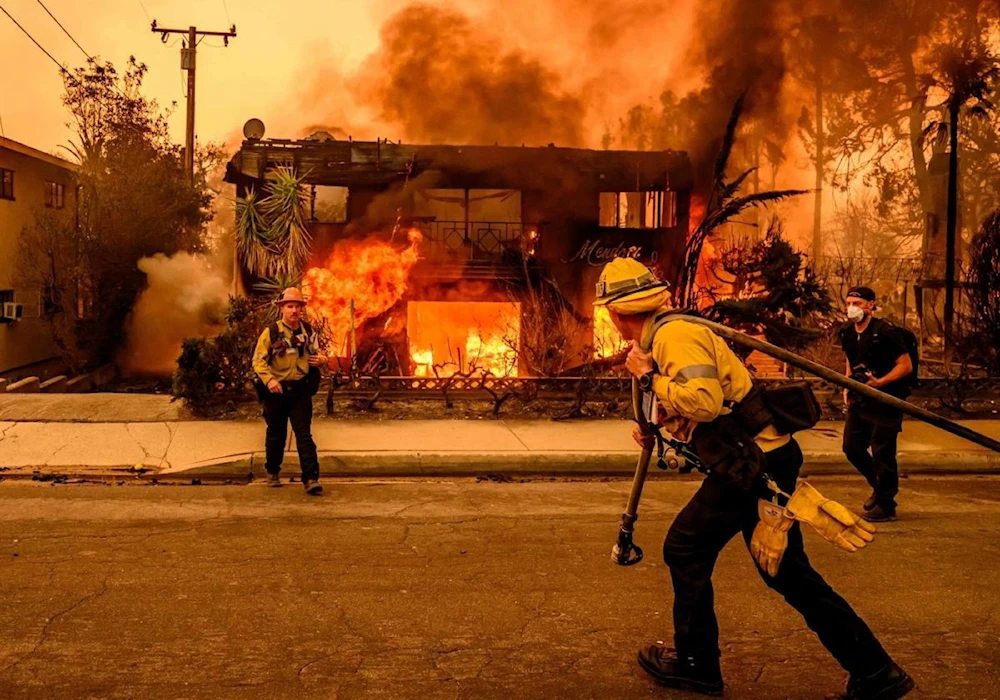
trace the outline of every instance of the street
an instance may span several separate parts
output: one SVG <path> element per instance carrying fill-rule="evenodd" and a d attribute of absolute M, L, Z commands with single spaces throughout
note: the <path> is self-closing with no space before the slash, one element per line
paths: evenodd
<path fill-rule="evenodd" d="M 635 568 L 619 568 L 609 560 L 629 486 L 628 480 L 495 482 L 470 480 L 358 482 L 325 479 L 326 495 L 310 500 L 299 487 L 81 484 L 59 485 L 6 481 L 0 489 L 0 698 L 694 698 L 658 688 L 637 667 L 634 654 L 642 643 L 671 639 L 669 575 L 659 555 L 669 521 L 698 485 L 696 480 L 660 480 L 647 484 L 635 537 L 647 558 Z M 903 481 L 898 522 L 883 524 L 872 547 L 849 556 L 807 531 L 807 549 L 817 569 L 848 599 L 919 686 L 911 698 L 1000 698 L 1000 477 L 924 477 Z M 741 540 L 725 549 L 715 571 L 716 602 L 722 633 L 724 674 L 729 698 L 821 698 L 842 688 L 844 674 L 792 610 L 760 581 Z M 856 509 L 869 492 L 858 477 L 818 477 L 812 481 L 826 494 Z"/>

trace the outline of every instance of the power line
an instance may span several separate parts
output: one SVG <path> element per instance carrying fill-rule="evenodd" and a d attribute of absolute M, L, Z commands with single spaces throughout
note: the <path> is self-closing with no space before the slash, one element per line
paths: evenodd
<path fill-rule="evenodd" d="M 36 0 L 38 3 L 49 15 L 62 30 L 84 54 L 89 60 L 93 61 L 93 58 L 80 44 L 44 4 L 41 0 Z"/>
<path fill-rule="evenodd" d="M 169 34 L 187 35 L 187 42 L 181 53 L 181 61 L 182 69 L 187 71 L 187 108 L 186 141 L 184 153 L 185 159 L 185 168 L 189 174 L 189 180 L 193 185 L 194 181 L 195 116 L 195 80 L 197 47 L 202 37 L 209 36 L 218 36 L 223 38 L 224 43 L 227 47 L 229 38 L 236 36 L 236 27 L 232 25 L 229 31 L 223 32 L 198 30 L 195 26 L 191 26 L 187 29 L 175 29 L 159 27 L 154 19 L 151 25 L 151 31 L 159 33 L 164 43 Z"/>
<path fill-rule="evenodd" d="M 200 46 L 203 44 L 208 47 L 218 49 L 227 48 L 226 44 L 220 43 L 213 43 L 206 41 L 205 37 L 198 40 L 196 46 Z"/>
<path fill-rule="evenodd" d="M 0 4 L 0 10 L 38 47 L 60 70 L 63 74 L 71 75 L 68 70 L 53 57 L 14 17 Z"/>
<path fill-rule="evenodd" d="M 85 50 L 62 24 L 44 4 L 41 0 L 36 0 L 69 38 L 70 38 L 89 60 L 96 65 L 96 59 Z M 116 82 L 112 84 L 114 90 L 127 99 L 132 99 L 118 86 Z"/>
<path fill-rule="evenodd" d="M 227 23 L 231 25 L 233 24 L 232 20 L 231 20 L 228 8 L 227 2 L 226 0 L 222 0 L 222 1 L 227 19 Z"/>
<path fill-rule="evenodd" d="M 42 51 L 59 69 L 61 73 L 70 81 L 80 87 L 84 85 L 62 64 L 58 61 L 0 4 L 0 10 Z M 127 99 L 131 99 L 115 83 L 111 86 L 120 94 Z"/>
<path fill-rule="evenodd" d="M 142 1 L 143 0 L 138 0 L 139 3 L 141 8 L 147 19 L 147 21 L 152 22 L 151 18 Z"/>

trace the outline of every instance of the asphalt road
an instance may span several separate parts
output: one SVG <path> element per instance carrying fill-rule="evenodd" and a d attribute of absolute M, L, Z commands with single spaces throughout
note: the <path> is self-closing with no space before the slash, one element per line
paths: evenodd
<path fill-rule="evenodd" d="M 468 481 L 367 483 L 327 481 L 323 499 L 308 499 L 299 488 L 251 486 L 140 486 L 0 483 L 0 698 L 504 698 L 693 698 L 658 688 L 635 666 L 635 650 L 645 642 L 670 639 L 670 583 L 658 551 L 670 519 L 695 489 L 695 481 L 658 481 L 647 486 L 636 535 L 648 558 L 632 569 L 617 568 L 609 557 L 629 485 L 627 481 L 497 483 Z M 920 685 L 911 698 L 1000 699 L 1000 478 L 923 478 L 904 481 L 899 522 L 883 525 L 873 546 L 850 556 L 807 533 L 807 548 L 816 567 L 851 602 Z M 759 580 L 741 541 L 730 544 L 716 568 L 716 598 L 723 640 L 728 698 L 820 698 L 841 688 L 843 673 L 797 616 Z M 856 478 L 815 478 L 821 490 L 854 506 L 868 495 Z"/>

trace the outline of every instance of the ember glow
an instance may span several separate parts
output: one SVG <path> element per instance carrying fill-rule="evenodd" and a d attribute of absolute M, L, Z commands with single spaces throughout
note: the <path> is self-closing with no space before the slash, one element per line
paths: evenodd
<path fill-rule="evenodd" d="M 302 285 L 304 293 L 309 299 L 310 311 L 324 318 L 328 323 L 337 352 L 342 356 L 347 356 L 350 332 L 350 303 L 355 302 L 354 325 L 358 329 L 368 320 L 386 312 L 401 299 L 406 290 L 411 268 L 417 262 L 422 238 L 418 231 L 410 230 L 407 235 L 408 245 L 402 248 L 394 246 L 382 239 L 373 237 L 362 241 L 343 241 L 337 244 L 324 265 L 307 269 Z"/>
<path fill-rule="evenodd" d="M 501 377 L 517 376 L 517 348 L 520 332 L 520 304 L 504 302 L 407 302 L 407 333 L 414 376 L 431 377 L 435 376 L 448 377 L 456 374 L 489 375 Z"/>

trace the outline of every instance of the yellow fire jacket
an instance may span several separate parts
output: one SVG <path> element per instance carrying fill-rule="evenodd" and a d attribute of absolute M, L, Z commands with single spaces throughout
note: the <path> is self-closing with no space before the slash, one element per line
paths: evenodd
<path fill-rule="evenodd" d="M 748 394 L 752 385 L 750 373 L 739 358 L 722 339 L 703 326 L 682 320 L 674 320 L 654 330 L 655 317 L 667 309 L 661 309 L 649 317 L 645 324 L 639 346 L 652 354 L 659 373 L 654 377 L 653 388 L 669 428 L 683 422 L 676 419 L 698 422 L 709 422 L 729 411 L 724 402 L 737 403 Z M 781 434 L 771 425 L 756 436 L 756 443 L 766 452 L 782 446 L 790 440 L 789 436 Z"/>
<path fill-rule="evenodd" d="M 268 357 L 271 347 L 270 327 L 265 328 L 257 341 L 252 362 L 253 370 L 265 385 L 272 379 L 280 381 L 294 381 L 305 377 L 309 370 L 308 359 L 310 355 L 318 353 L 315 335 L 304 339 L 305 350 L 300 358 L 296 350 L 292 348 L 292 335 L 299 334 L 305 336 L 304 327 L 300 324 L 299 329 L 292 329 L 280 319 L 277 325 L 292 352 L 288 353 L 281 350 L 276 350 L 268 363 Z"/>

